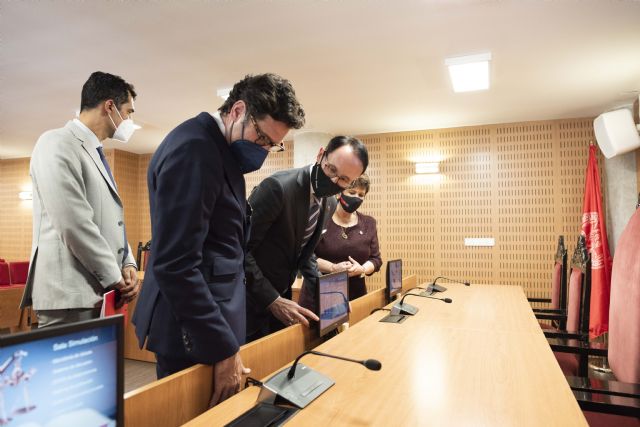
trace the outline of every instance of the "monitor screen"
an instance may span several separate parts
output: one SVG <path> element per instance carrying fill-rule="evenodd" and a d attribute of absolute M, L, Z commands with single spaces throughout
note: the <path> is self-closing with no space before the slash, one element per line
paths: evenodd
<path fill-rule="evenodd" d="M 387 273 L 386 282 L 387 280 L 387 291 L 388 301 L 397 294 L 401 292 L 402 286 L 402 260 L 400 259 L 388 261 L 386 273 Z"/>
<path fill-rule="evenodd" d="M 318 292 L 319 333 L 322 337 L 334 329 L 341 324 L 348 320 L 349 312 L 348 287 L 348 274 L 346 271 L 322 276 L 318 278 Z"/>
<path fill-rule="evenodd" d="M 24 333 L 0 337 L 0 426 L 45 426 L 49 427 L 78 426 L 123 426 L 123 364 L 122 315 L 41 329 Z"/>

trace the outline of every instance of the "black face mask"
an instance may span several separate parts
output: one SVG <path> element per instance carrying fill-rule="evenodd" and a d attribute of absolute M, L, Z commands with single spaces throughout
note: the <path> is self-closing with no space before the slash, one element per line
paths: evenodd
<path fill-rule="evenodd" d="M 340 186 L 333 182 L 324 172 L 318 162 L 313 167 L 311 173 L 311 178 L 313 190 L 314 194 L 318 197 L 322 198 L 338 194 L 344 190 Z"/>
<path fill-rule="evenodd" d="M 339 202 L 342 208 L 348 213 L 352 213 L 356 211 L 361 205 L 364 200 L 359 197 L 353 196 L 349 196 L 342 193 L 339 198 Z"/>

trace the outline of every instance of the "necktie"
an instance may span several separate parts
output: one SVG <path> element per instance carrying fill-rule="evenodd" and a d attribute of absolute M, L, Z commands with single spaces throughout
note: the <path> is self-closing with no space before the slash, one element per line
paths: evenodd
<path fill-rule="evenodd" d="M 108 174 L 112 184 L 113 184 L 116 189 L 117 187 L 109 165 L 107 161 L 102 147 L 101 146 L 96 148 L 99 154 L 101 160 Z"/>
<path fill-rule="evenodd" d="M 108 162 L 106 158 L 102 146 L 98 147 L 97 146 L 97 150 L 101 160 L 108 174 L 112 184 L 117 190 L 117 186 L 116 184 Z M 123 257 L 123 261 L 127 258 L 129 251 L 127 240 L 126 231 L 126 226 L 123 222 L 123 233 L 124 241 L 123 250 L 124 248 Z"/>
<path fill-rule="evenodd" d="M 319 216 L 320 210 L 320 204 L 318 200 L 314 198 L 309 211 L 309 219 L 307 225 L 305 229 L 304 235 L 302 243 L 302 248 L 306 245 L 313 234 L 316 228 Z"/>

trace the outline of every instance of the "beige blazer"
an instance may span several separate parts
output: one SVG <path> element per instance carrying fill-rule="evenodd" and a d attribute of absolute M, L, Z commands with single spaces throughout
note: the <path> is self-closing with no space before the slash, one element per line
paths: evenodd
<path fill-rule="evenodd" d="M 122 276 L 121 269 L 126 264 L 136 264 L 129 246 L 129 255 L 124 259 L 124 224 L 123 205 L 116 188 L 112 183 L 99 155 L 83 129 L 70 120 L 65 127 L 45 132 L 37 141 L 31 159 L 30 170 L 33 186 L 33 236 L 30 269 L 20 307 L 31 305 L 37 310 L 77 308 L 90 308 L 101 300 L 104 289 L 118 282 Z"/>

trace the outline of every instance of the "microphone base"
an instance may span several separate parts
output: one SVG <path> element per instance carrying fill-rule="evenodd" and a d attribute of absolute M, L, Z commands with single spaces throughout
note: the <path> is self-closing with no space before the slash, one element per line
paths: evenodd
<path fill-rule="evenodd" d="M 388 314 L 388 315 L 379 320 L 379 322 L 394 323 L 400 323 L 404 322 L 405 319 L 406 321 L 407 316 L 402 314 Z"/>
<path fill-rule="evenodd" d="M 295 406 L 302 409 L 335 384 L 333 380 L 301 363 L 298 363 L 296 368 L 295 375 L 292 379 L 286 378 L 290 368 L 288 367 L 279 372 L 264 382 L 259 394 L 257 401 L 276 405 L 281 404 L 287 404 Z"/>
<path fill-rule="evenodd" d="M 412 316 L 416 314 L 419 310 L 419 308 L 406 303 L 402 303 L 400 306 L 400 304 L 396 304 L 392 307 L 391 314 L 394 315 L 407 315 Z"/>
<path fill-rule="evenodd" d="M 446 287 L 436 284 L 430 284 L 425 292 L 432 292 L 430 293 L 437 292 L 444 292 L 448 289 Z"/>

